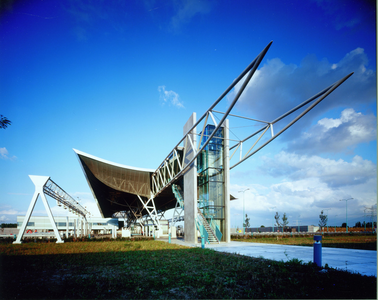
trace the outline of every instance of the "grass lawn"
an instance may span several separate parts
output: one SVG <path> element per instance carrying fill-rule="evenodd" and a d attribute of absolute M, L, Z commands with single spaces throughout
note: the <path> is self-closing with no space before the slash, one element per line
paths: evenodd
<path fill-rule="evenodd" d="M 353 298 L 376 299 L 377 279 L 373 276 L 363 276 L 333 269 L 322 269 L 312 264 L 303 264 L 297 260 L 292 260 L 286 263 L 217 252 L 210 249 L 189 248 L 160 241 L 148 240 L 139 240 L 133 241 L 117 240 L 115 241 L 93 241 L 67 242 L 63 244 L 48 243 L 0 244 L 0 299 L 28 299 L 33 298 L 44 299 L 145 298 L 153 299 L 244 298 L 339 298 L 348 299 Z"/>
<path fill-rule="evenodd" d="M 336 235 L 332 234 L 324 234 L 322 238 L 322 247 L 347 248 L 352 249 L 373 250 L 377 250 L 377 234 L 340 234 Z M 238 241 L 259 243 L 278 244 L 292 245 L 303 246 L 313 246 L 314 242 L 313 236 L 308 235 L 308 236 L 285 235 L 277 238 L 277 236 L 259 235 L 255 235 L 253 236 L 249 235 L 244 237 L 241 235 L 237 236 L 233 234 L 232 239 L 234 241 Z"/>

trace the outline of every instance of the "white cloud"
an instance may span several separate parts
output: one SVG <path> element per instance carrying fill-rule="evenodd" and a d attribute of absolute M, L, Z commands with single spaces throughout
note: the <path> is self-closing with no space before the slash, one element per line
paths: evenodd
<path fill-rule="evenodd" d="M 311 154 L 323 152 L 341 152 L 349 150 L 361 143 L 367 143 L 376 140 L 376 118 L 373 114 L 365 115 L 359 112 L 358 113 L 353 109 L 349 108 L 342 111 L 340 118 L 324 118 L 318 121 L 317 124 L 308 131 L 301 134 L 299 138 L 288 143 L 288 150 L 297 152 L 298 153 L 306 152 L 307 154 Z"/>
<path fill-rule="evenodd" d="M 264 158 L 263 164 L 260 168 L 259 177 L 266 176 L 275 178 L 276 183 L 261 185 L 255 184 L 231 185 L 231 193 L 239 197 L 239 199 L 231 202 L 232 225 L 241 225 L 243 202 L 242 194 L 238 194 L 238 190 L 250 189 L 244 193 L 245 211 L 251 219 L 252 226 L 271 226 L 274 221 L 274 215 L 276 211 L 282 215 L 285 211 L 289 217 L 290 225 L 296 225 L 297 220 L 303 225 L 318 224 L 320 210 L 329 209 L 331 224 L 340 226 L 345 220 L 346 204 L 340 199 L 355 198 L 348 202 L 348 214 L 350 222 L 363 221 L 364 208 L 375 204 L 377 199 L 376 188 L 376 165 L 370 161 L 364 160 L 357 155 L 349 162 L 322 158 L 318 156 L 311 156 L 299 155 L 285 152 L 281 152 L 273 158 Z"/>
<path fill-rule="evenodd" d="M 19 211 L 17 211 L 14 209 L 7 209 L 9 210 L 4 210 L 0 211 L 0 215 L 15 215 L 19 214 Z"/>
<path fill-rule="evenodd" d="M 293 126 L 296 128 L 291 130 L 291 136 L 298 134 L 294 130 L 298 130 L 311 123 L 313 119 L 322 113 L 336 107 L 355 107 L 359 105 L 374 104 L 376 100 L 376 74 L 374 70 L 368 68 L 368 59 L 362 48 L 358 48 L 346 54 L 339 62 L 330 62 L 326 59 L 318 60 L 315 55 L 309 55 L 304 58 L 299 66 L 292 64 L 286 64 L 278 58 L 270 59 L 255 73 L 235 107 L 245 115 L 254 118 L 267 121 L 271 121 L 324 89 L 353 71 L 355 73 L 338 88 L 301 121 L 302 126 Z M 243 83 L 239 82 L 228 98 L 233 98 Z M 286 133 L 285 138 L 289 138 Z"/>
<path fill-rule="evenodd" d="M 6 148 L 4 147 L 2 148 L 0 148 L 0 154 L 3 159 L 7 159 L 8 158 L 8 154 L 9 154 Z"/>
<path fill-rule="evenodd" d="M 8 150 L 4 147 L 2 148 L 0 148 L 0 155 L 1 159 L 10 160 L 14 160 L 18 157 L 14 156 L 9 156 L 9 154 Z"/>
<path fill-rule="evenodd" d="M 341 159 L 337 160 L 334 160 L 317 156 L 300 155 L 283 151 L 278 154 L 273 159 L 265 157 L 263 165 L 260 168 L 261 171 L 270 176 L 277 177 L 283 176 L 292 180 L 297 180 L 309 178 L 318 178 L 320 182 L 324 182 L 330 187 L 338 188 L 366 183 L 371 179 L 376 177 L 376 165 L 372 162 L 368 160 L 365 160 L 358 155 L 354 156 L 351 162 L 347 162 Z"/>
<path fill-rule="evenodd" d="M 0 210 L 0 222 L 5 223 L 15 223 L 16 221 L 17 215 L 21 215 L 26 213 L 24 212 L 18 211 L 14 209 L 9 206 L 5 206 L 8 208 L 6 209 Z"/>
<path fill-rule="evenodd" d="M 179 95 L 175 92 L 171 90 L 169 91 L 167 91 L 165 86 L 160 86 L 159 85 L 158 90 L 160 94 L 160 99 L 164 105 L 165 104 L 167 103 L 169 104 L 179 108 L 184 108 L 183 102 L 180 99 Z"/>

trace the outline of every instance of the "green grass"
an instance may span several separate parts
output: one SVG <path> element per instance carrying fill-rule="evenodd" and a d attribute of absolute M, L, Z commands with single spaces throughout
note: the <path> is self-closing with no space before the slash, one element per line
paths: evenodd
<path fill-rule="evenodd" d="M 190 248 L 155 240 L 123 241 L 114 241 L 68 242 L 63 244 L 47 243 L 27 243 L 19 245 L 0 244 L 0 299 L 82 299 L 137 298 L 146 299 L 252 298 L 375 298 L 377 282 L 374 276 L 363 276 L 333 269 L 322 269 L 312 264 L 304 264 L 297 260 L 287 262 L 275 261 L 216 252 L 210 249 Z"/>
<path fill-rule="evenodd" d="M 322 247 L 345 248 L 353 249 L 370 250 L 377 250 L 377 234 L 336 234 L 338 235 L 330 234 L 323 234 L 322 239 Z M 282 236 L 256 235 L 251 236 L 250 234 L 244 237 L 241 235 L 233 235 L 232 238 L 233 241 L 238 241 L 258 243 L 279 244 L 289 245 L 306 246 L 313 246 L 314 242 L 313 235 L 302 236 L 290 235 L 290 234 Z"/>

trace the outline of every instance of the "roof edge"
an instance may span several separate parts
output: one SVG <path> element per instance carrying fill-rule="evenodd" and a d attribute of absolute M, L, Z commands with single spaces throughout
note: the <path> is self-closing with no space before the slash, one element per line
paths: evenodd
<path fill-rule="evenodd" d="M 150 172 L 154 173 L 155 171 L 155 169 L 150 169 L 134 167 L 117 163 L 106 160 L 95 156 L 81 151 L 73 148 L 73 151 L 78 155 L 85 156 L 85 157 L 93 159 L 110 165 L 123 168 L 130 169 L 137 171 Z"/>

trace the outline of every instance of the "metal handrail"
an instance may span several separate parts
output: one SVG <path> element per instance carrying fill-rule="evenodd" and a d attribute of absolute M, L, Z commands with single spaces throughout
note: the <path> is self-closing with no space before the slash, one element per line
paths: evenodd
<path fill-rule="evenodd" d="M 207 221 L 203 214 L 202 213 L 199 208 L 197 208 L 198 212 L 198 214 L 201 218 L 200 219 L 202 220 L 201 224 L 202 222 L 202 227 L 203 225 L 204 227 L 203 222 L 207 222 L 212 235 L 216 238 L 218 242 L 220 241 L 217 237 L 217 236 L 214 231 L 211 227 L 211 226 Z M 207 233 L 206 229 L 205 230 Z"/>

